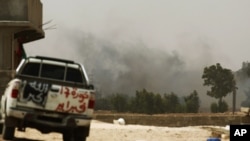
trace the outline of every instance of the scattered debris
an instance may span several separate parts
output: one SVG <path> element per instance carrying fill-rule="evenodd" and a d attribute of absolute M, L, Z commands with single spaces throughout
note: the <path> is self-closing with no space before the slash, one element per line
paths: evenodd
<path fill-rule="evenodd" d="M 229 140 L 230 134 L 229 128 L 231 127 L 227 126 L 225 127 L 203 127 L 201 128 L 206 129 L 210 131 L 211 131 L 211 137 L 218 138 L 220 138 L 224 140 Z"/>
<path fill-rule="evenodd" d="M 240 111 L 243 113 L 247 116 L 249 116 L 250 112 L 250 108 L 248 107 L 242 107 L 241 106 Z"/>
<path fill-rule="evenodd" d="M 119 120 L 113 120 L 114 125 L 115 124 L 124 125 L 126 124 L 124 119 L 122 118 L 117 119 Z"/>

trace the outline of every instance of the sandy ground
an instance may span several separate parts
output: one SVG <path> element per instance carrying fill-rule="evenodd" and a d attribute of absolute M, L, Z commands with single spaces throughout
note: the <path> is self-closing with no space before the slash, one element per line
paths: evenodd
<path fill-rule="evenodd" d="M 206 141 L 211 135 L 211 131 L 207 130 L 203 126 L 183 127 L 159 127 L 153 126 L 131 125 L 123 125 L 106 123 L 94 120 L 93 120 L 91 124 L 91 128 L 90 135 L 87 139 L 87 141 L 143 141 L 197 141 Z M 27 128 L 26 132 L 16 132 L 15 135 L 16 138 L 15 141 L 62 141 L 62 135 L 57 133 L 42 134 L 38 131 L 33 129 Z M 220 141 L 229 141 L 224 139 L 223 139 Z M 215 127 L 218 128 L 224 128 L 222 127 Z"/>

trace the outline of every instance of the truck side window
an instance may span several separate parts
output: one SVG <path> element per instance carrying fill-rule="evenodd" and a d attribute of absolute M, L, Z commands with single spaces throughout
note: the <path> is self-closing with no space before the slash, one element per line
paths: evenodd
<path fill-rule="evenodd" d="M 41 77 L 48 78 L 52 79 L 63 80 L 64 78 L 65 67 L 53 65 L 45 64 L 42 65 Z"/>
<path fill-rule="evenodd" d="M 83 78 L 81 73 L 79 69 L 69 68 L 67 68 L 66 82 L 67 81 L 75 82 L 82 83 L 83 83 Z"/>
<path fill-rule="evenodd" d="M 34 76 L 38 76 L 39 75 L 39 71 L 40 65 L 39 63 L 28 63 L 28 65 L 27 63 L 23 69 L 21 74 L 25 75 Z"/>

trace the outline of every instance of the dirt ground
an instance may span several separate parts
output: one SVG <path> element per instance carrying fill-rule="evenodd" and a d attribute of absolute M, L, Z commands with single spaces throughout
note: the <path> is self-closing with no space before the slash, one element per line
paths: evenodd
<path fill-rule="evenodd" d="M 87 141 L 144 141 L 199 141 L 206 141 L 211 135 L 211 131 L 207 129 L 202 126 L 178 127 L 159 127 L 153 126 L 131 125 L 123 125 L 108 123 L 101 122 L 94 119 L 91 124 L 90 136 L 87 139 Z M 38 131 L 33 129 L 27 128 L 25 133 L 16 131 L 15 137 L 16 137 L 14 141 L 62 141 L 62 135 L 57 133 L 42 134 Z M 220 141 L 230 141 L 227 139 L 223 139 Z M 216 128 L 225 128 L 223 127 L 213 127 Z"/>

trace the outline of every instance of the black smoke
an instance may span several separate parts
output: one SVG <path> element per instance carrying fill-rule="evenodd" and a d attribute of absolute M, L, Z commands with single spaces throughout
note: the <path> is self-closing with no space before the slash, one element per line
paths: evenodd
<path fill-rule="evenodd" d="M 201 95 L 205 95 L 203 92 L 204 88 L 202 85 L 202 81 L 201 77 L 203 69 L 187 69 L 187 61 L 176 51 L 168 52 L 163 49 L 156 48 L 149 46 L 139 39 L 129 42 L 117 42 L 99 38 L 91 34 L 87 34 L 83 32 L 73 32 L 69 37 L 77 48 L 77 53 L 73 56 L 77 56 L 77 60 L 83 62 L 90 75 L 90 78 L 98 90 L 103 94 L 122 93 L 132 95 L 134 94 L 136 90 L 140 90 L 144 88 L 150 91 L 163 94 L 173 92 L 181 96 L 190 94 L 194 90 L 200 91 Z"/>

